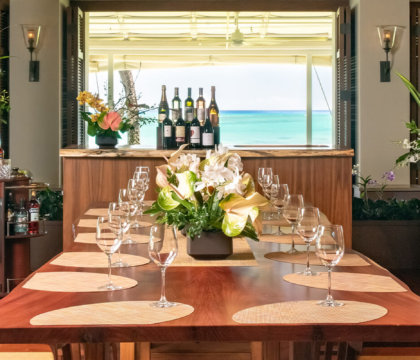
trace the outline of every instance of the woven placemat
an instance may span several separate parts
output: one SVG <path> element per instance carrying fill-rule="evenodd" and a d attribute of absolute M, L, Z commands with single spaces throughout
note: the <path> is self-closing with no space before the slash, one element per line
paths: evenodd
<path fill-rule="evenodd" d="M 304 241 L 302 240 L 300 236 L 283 233 L 282 235 L 272 234 L 263 234 L 258 236 L 259 240 L 262 242 L 269 242 L 281 244 L 291 244 L 293 238 L 296 245 L 305 245 Z"/>
<path fill-rule="evenodd" d="M 97 224 L 97 219 L 80 219 L 79 224 L 78 222 L 78 227 L 92 228 L 96 228 Z M 152 225 L 151 222 L 147 221 L 139 221 L 140 226 L 144 227 L 148 227 Z"/>
<path fill-rule="evenodd" d="M 172 266 L 257 266 L 258 264 L 250 247 L 246 239 L 244 238 L 233 238 L 233 254 L 225 259 L 221 260 L 196 260 L 187 254 L 187 238 L 178 232 L 178 254 Z"/>
<path fill-rule="evenodd" d="M 404 292 L 408 291 L 390 277 L 386 276 L 367 274 L 339 272 L 332 272 L 332 290 L 367 292 Z M 327 289 L 327 272 L 323 272 L 316 276 L 305 276 L 295 273 L 285 275 L 283 279 L 291 283 L 317 288 Z"/>
<path fill-rule="evenodd" d="M 96 244 L 96 233 L 78 233 L 74 241 L 79 243 L 92 244 Z M 150 234 L 139 234 L 133 233 L 132 229 L 130 236 L 131 239 L 136 242 L 142 244 L 148 243 L 150 238 Z"/>
<path fill-rule="evenodd" d="M 284 227 L 290 227 L 290 225 L 284 217 L 282 215 L 279 219 L 277 215 L 278 214 L 274 214 L 274 218 L 272 219 L 262 219 L 262 223 L 265 224 L 274 225 Z M 320 215 L 320 224 L 323 225 L 328 225 L 332 223 L 329 220 L 326 215 L 321 212 Z"/>
<path fill-rule="evenodd" d="M 108 268 L 108 263 L 107 256 L 102 252 L 64 252 L 51 262 L 50 264 L 54 265 L 74 267 L 95 268 Z M 121 253 L 121 258 L 124 263 L 128 264 L 129 267 L 135 266 L 139 266 L 144 265 L 151 261 L 147 258 L 135 255 Z M 114 254 L 112 257 L 113 262 L 118 260 L 118 255 Z"/>
<path fill-rule="evenodd" d="M 169 308 L 156 308 L 151 306 L 152 301 L 121 301 L 117 302 L 112 302 L 91 304 L 69 307 L 51 311 L 33 317 L 30 321 L 30 325 L 123 325 L 152 324 L 175 320 L 189 315 L 195 310 L 192 306 L 184 304 L 179 304 Z"/>
<path fill-rule="evenodd" d="M 270 304 L 248 308 L 238 312 L 233 315 L 233 320 L 239 323 L 250 324 L 262 323 L 267 324 L 305 324 L 356 323 L 360 323 L 375 320 L 386 315 L 388 311 L 384 307 L 374 304 L 352 301 L 342 301 L 345 306 L 337 307 L 325 307 L 317 305 L 317 301 L 299 301 L 285 302 Z"/>
<path fill-rule="evenodd" d="M 284 252 L 272 252 L 264 255 L 266 258 L 277 261 L 283 262 L 287 262 L 297 264 L 301 264 L 306 265 L 306 260 L 307 256 L 306 253 L 289 254 Z M 370 264 L 365 260 L 357 254 L 345 254 L 337 265 L 338 266 L 369 266 Z M 317 256 L 312 252 L 310 252 L 309 255 L 310 264 L 315 265 L 323 265 Z"/>
<path fill-rule="evenodd" d="M 86 272 L 40 272 L 31 277 L 23 286 L 23 288 L 34 290 L 61 292 L 91 292 L 106 291 L 99 288 L 107 283 L 107 274 Z M 120 286 L 124 289 L 130 288 L 137 285 L 137 281 L 126 277 L 112 275 L 111 279 L 114 284 Z"/>

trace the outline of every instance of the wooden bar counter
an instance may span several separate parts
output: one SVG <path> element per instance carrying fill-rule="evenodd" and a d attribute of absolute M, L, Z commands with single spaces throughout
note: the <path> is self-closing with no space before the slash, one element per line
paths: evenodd
<path fill-rule="evenodd" d="M 351 232 L 352 162 L 353 150 L 338 150 L 326 148 L 260 148 L 239 148 L 232 147 L 231 151 L 237 153 L 241 156 L 244 166 L 244 170 L 252 175 L 256 181 L 259 167 L 272 167 L 274 174 L 278 174 L 281 182 L 289 185 L 290 192 L 303 194 L 305 202 L 309 202 L 318 207 L 334 223 L 344 225 L 346 247 L 351 248 Z M 63 243 L 64 250 L 68 250 L 72 245 L 73 241 L 72 226 L 93 203 L 116 201 L 119 189 L 127 187 L 127 182 L 132 176 L 136 166 L 149 166 L 151 170 L 151 183 L 145 199 L 156 199 L 155 184 L 156 171 L 154 167 L 165 163 L 164 156 L 169 157 L 175 150 L 157 150 L 122 148 L 107 150 L 95 149 L 67 148 L 60 151 L 63 162 L 64 218 L 63 229 L 64 236 Z M 197 154 L 203 159 L 207 153 L 203 150 L 187 152 Z"/>

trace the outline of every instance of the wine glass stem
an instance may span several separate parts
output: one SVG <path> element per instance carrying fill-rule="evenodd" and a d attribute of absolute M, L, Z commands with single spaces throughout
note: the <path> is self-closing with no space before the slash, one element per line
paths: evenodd
<path fill-rule="evenodd" d="M 111 285 L 112 283 L 111 278 L 112 258 L 111 260 L 112 255 L 111 254 L 107 254 L 108 260 L 108 285 Z"/>
<path fill-rule="evenodd" d="M 295 249 L 295 243 L 294 239 L 295 229 L 295 224 L 293 224 L 291 225 L 292 231 L 291 242 L 291 246 L 292 250 Z"/>
<path fill-rule="evenodd" d="M 165 286 L 166 278 L 166 267 L 161 267 L 161 293 L 160 302 L 165 302 L 167 301 L 166 296 Z"/>
<path fill-rule="evenodd" d="M 331 296 L 331 269 L 332 271 L 331 267 L 329 267 L 327 268 L 328 272 L 328 297 L 330 300 Z"/>
<path fill-rule="evenodd" d="M 310 244 L 309 243 L 305 244 L 307 245 L 307 250 L 306 248 L 307 256 L 306 267 L 306 271 L 310 271 L 309 253 Z"/>

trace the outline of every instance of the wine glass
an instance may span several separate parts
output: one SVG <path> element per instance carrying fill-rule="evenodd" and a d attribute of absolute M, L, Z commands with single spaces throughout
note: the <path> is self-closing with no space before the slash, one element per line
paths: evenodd
<path fill-rule="evenodd" d="M 134 220 L 132 223 L 132 227 L 135 228 L 139 227 L 137 216 L 138 211 L 140 211 L 140 207 L 141 205 L 139 201 L 139 197 L 141 198 L 138 187 L 137 186 L 137 181 L 134 179 L 129 179 L 127 187 L 129 200 L 135 202 L 137 208 L 136 212 L 134 216 Z"/>
<path fill-rule="evenodd" d="M 259 168 L 258 171 L 258 182 L 262 189 L 263 189 L 263 184 L 262 186 L 263 180 L 264 175 L 271 175 L 272 177 L 272 168 Z"/>
<path fill-rule="evenodd" d="M 147 166 L 137 166 L 135 170 L 135 173 L 139 172 L 139 173 L 143 172 L 149 174 L 150 172 L 150 168 Z"/>
<path fill-rule="evenodd" d="M 304 207 L 300 209 L 300 220 L 296 228 L 298 234 L 302 239 L 305 243 L 307 247 L 306 250 L 307 256 L 306 267 L 304 271 L 299 273 L 305 276 L 311 276 L 318 275 L 318 273 L 312 271 L 310 267 L 309 258 L 309 249 L 311 242 L 317 238 L 319 227 L 320 218 L 319 209 L 315 207 Z"/>
<path fill-rule="evenodd" d="M 115 251 L 119 249 L 122 241 L 122 233 L 121 218 L 117 217 L 111 217 L 111 220 L 104 217 L 99 217 L 97 221 L 96 232 L 96 242 L 99 248 L 107 255 L 108 259 L 108 280 L 107 284 L 103 285 L 98 289 L 105 290 L 118 290 L 122 288 L 112 283 L 111 276 L 111 258 Z"/>
<path fill-rule="evenodd" d="M 316 254 L 328 271 L 328 294 L 325 300 L 319 302 L 318 304 L 323 306 L 330 307 L 342 306 L 344 304 L 334 300 L 331 294 L 331 272 L 333 267 L 340 261 L 344 254 L 344 247 L 345 249 L 344 240 L 343 229 L 341 225 L 319 225 L 319 233 L 316 242 Z"/>
<path fill-rule="evenodd" d="M 289 189 L 287 184 L 273 184 L 271 187 L 269 194 L 270 201 L 271 203 L 277 211 L 278 216 L 279 220 L 282 213 L 282 210 L 286 202 L 287 198 L 289 194 Z M 282 234 L 279 224 L 278 229 L 278 235 Z"/>
<path fill-rule="evenodd" d="M 292 230 L 291 236 L 292 238 L 292 242 L 291 249 L 286 253 L 291 254 L 299 253 L 298 252 L 295 247 L 294 239 L 293 234 L 295 234 L 296 225 L 299 223 L 300 211 L 298 210 L 304 207 L 303 195 L 299 194 L 289 194 L 286 199 L 286 202 L 283 208 L 283 215 L 287 222 L 291 224 Z"/>
<path fill-rule="evenodd" d="M 127 212 L 126 212 L 121 208 L 119 204 L 115 202 L 111 202 L 110 204 L 109 202 L 108 215 L 109 221 L 111 221 L 111 219 L 120 219 L 121 227 L 122 228 L 121 239 L 122 240 L 124 233 L 128 232 L 129 226 L 129 220 Z M 118 258 L 116 262 L 112 263 L 113 268 L 114 267 L 128 267 L 129 265 L 130 264 L 124 262 L 121 258 L 120 248 L 118 248 Z"/>
<path fill-rule="evenodd" d="M 151 260 L 161 268 L 161 295 L 160 300 L 151 304 L 152 307 L 165 308 L 174 306 L 178 304 L 167 301 L 165 291 L 165 279 L 166 269 L 173 261 L 177 255 L 178 249 L 176 230 L 174 227 L 163 224 L 156 224 L 151 227 L 149 245 L 148 249 Z"/>
<path fill-rule="evenodd" d="M 122 244 L 136 244 L 137 242 L 131 239 L 130 229 L 131 229 L 133 222 L 133 218 L 137 211 L 137 202 L 133 198 L 130 193 L 129 189 L 120 189 L 119 192 L 118 202 L 120 206 L 122 211 L 128 214 L 129 224 L 128 230 L 124 236 Z"/>

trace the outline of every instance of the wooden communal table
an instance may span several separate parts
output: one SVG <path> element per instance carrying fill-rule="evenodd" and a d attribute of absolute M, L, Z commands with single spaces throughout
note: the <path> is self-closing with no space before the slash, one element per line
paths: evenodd
<path fill-rule="evenodd" d="M 268 343 L 283 341 L 312 342 L 330 341 L 335 342 L 351 341 L 398 342 L 418 342 L 420 338 L 420 298 L 410 291 L 398 293 L 369 293 L 338 291 L 332 292 L 336 299 L 362 301 L 381 305 L 388 309 L 388 314 L 380 319 L 360 324 L 340 324 L 242 325 L 232 321 L 232 315 L 238 311 L 252 306 L 291 300 L 324 299 L 326 290 L 312 288 L 291 284 L 282 279 L 283 275 L 303 269 L 303 265 L 267 260 L 263 255 L 268 252 L 288 249 L 286 245 L 250 242 L 259 265 L 252 267 L 169 267 L 167 273 L 167 296 L 169 300 L 192 305 L 196 309 L 191 315 L 177 320 L 151 325 L 67 326 L 32 326 L 28 323 L 33 316 L 52 310 L 70 306 L 110 301 L 145 300 L 159 299 L 160 291 L 160 270 L 152 263 L 137 267 L 113 269 L 113 274 L 126 276 L 138 280 L 138 285 L 130 289 L 111 292 L 85 293 L 62 293 L 26 290 L 20 285 L 0 302 L 0 343 L 46 343 L 50 344 L 71 343 L 166 342 L 207 341 L 227 342 L 232 341 L 261 341 Z M 386 275 L 392 276 L 388 271 L 371 262 L 371 267 L 336 267 L 336 271 L 340 271 Z M 36 272 L 57 271 L 91 271 L 105 273 L 107 269 L 92 269 L 55 266 L 48 263 Z M 123 245 L 122 251 L 147 256 L 147 244 Z M 97 245 L 74 243 L 72 251 L 98 251 Z M 314 266 L 315 270 L 322 271 L 326 269 Z"/>

